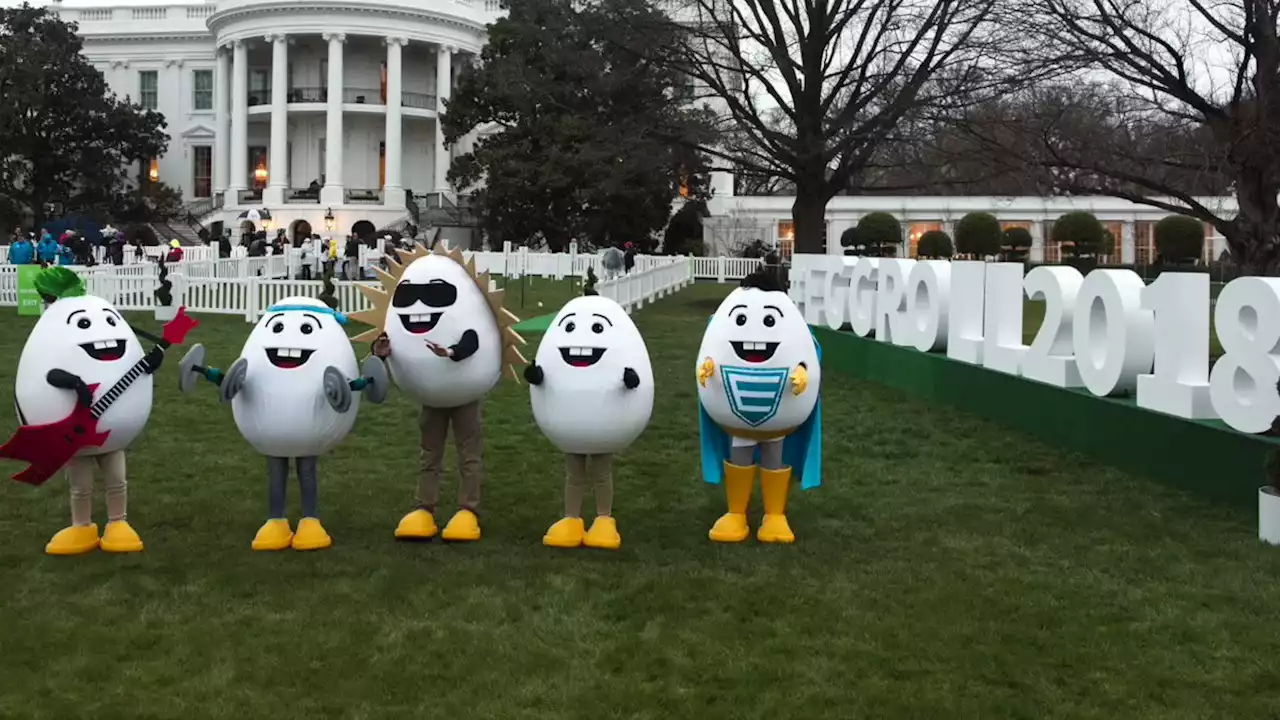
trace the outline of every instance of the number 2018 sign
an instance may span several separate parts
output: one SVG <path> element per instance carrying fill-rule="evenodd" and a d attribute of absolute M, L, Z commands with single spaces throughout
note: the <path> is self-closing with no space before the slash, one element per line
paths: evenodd
<path fill-rule="evenodd" d="M 1098 397 L 1135 394 L 1138 406 L 1189 419 L 1220 419 L 1236 430 L 1251 433 L 1266 431 L 1280 411 L 1280 278 L 1237 278 L 1222 289 L 1213 311 L 1214 326 L 1224 353 L 1209 371 L 1210 285 L 1208 274 L 1165 272 L 1149 286 L 1131 269 L 1098 269 L 1085 276 L 1070 266 L 1040 266 L 1024 274 L 1023 264 L 796 255 L 793 261 L 790 292 L 810 323 L 839 329 L 849 325 L 857 335 L 927 352 L 945 351 L 950 358 L 1065 388 L 1083 387 Z M 1023 298 L 1044 302 L 1044 320 L 1029 346 L 1023 343 Z"/>

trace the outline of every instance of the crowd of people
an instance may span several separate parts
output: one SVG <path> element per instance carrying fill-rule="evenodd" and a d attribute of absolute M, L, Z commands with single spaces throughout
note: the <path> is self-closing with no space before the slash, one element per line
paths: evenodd
<path fill-rule="evenodd" d="M 56 239 L 48 229 L 41 228 L 39 240 L 32 231 L 24 231 L 20 228 L 14 232 L 9 248 L 8 262 L 14 265 L 37 264 L 47 266 L 56 265 L 95 266 L 101 261 L 113 265 L 123 265 L 127 255 L 132 255 L 134 262 L 140 262 L 146 256 L 139 242 L 127 243 L 123 232 L 107 233 L 98 238 L 91 238 L 73 230 L 66 230 Z M 172 262 L 183 260 L 184 252 L 179 241 L 175 239 L 169 242 L 170 249 L 165 255 L 165 261 Z M 99 253 L 98 248 L 105 248 L 105 252 Z"/>

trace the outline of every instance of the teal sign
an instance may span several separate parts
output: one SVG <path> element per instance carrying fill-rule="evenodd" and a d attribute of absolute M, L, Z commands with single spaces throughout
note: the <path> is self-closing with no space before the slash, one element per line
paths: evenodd
<path fill-rule="evenodd" d="M 17 266 L 17 295 L 18 315 L 23 316 L 40 316 L 43 308 L 43 302 L 35 286 L 35 278 L 42 269 L 39 265 L 32 264 Z"/>

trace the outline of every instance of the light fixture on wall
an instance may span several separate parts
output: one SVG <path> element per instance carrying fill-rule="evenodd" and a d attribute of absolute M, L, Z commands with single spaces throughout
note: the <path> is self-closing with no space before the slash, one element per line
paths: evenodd
<path fill-rule="evenodd" d="M 331 232 L 335 226 L 335 218 L 332 212 L 331 208 L 327 208 L 324 220 L 326 230 Z"/>
<path fill-rule="evenodd" d="M 254 171 L 254 177 L 256 181 L 262 182 L 267 180 L 268 176 L 268 172 L 265 166 L 258 166 Z"/>

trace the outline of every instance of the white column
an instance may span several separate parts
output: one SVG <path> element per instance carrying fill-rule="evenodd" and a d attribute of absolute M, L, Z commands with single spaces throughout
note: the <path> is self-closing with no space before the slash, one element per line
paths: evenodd
<path fill-rule="evenodd" d="M 402 46 L 407 44 L 407 39 L 400 37 L 386 38 L 387 52 L 387 86 L 385 110 L 386 114 L 385 145 L 385 182 L 383 190 L 383 201 L 385 206 L 401 208 L 405 206 L 404 193 L 402 181 Z"/>
<path fill-rule="evenodd" d="M 325 149 L 326 155 L 325 182 L 321 192 L 321 202 L 328 206 L 345 204 L 345 189 L 343 183 L 343 111 L 344 81 L 343 58 L 345 34 L 323 34 L 323 38 L 328 42 L 328 74 L 326 132 Z"/>
<path fill-rule="evenodd" d="M 238 40 L 233 43 L 231 106 L 230 176 L 227 185 L 230 196 L 228 205 L 238 204 L 238 192 L 247 188 L 248 175 L 247 164 L 247 131 L 248 97 L 247 80 L 248 74 L 246 46 L 243 41 Z"/>
<path fill-rule="evenodd" d="M 288 110 L 287 101 L 288 79 L 288 63 L 287 36 L 283 34 L 273 34 L 264 38 L 272 47 L 271 125 L 269 150 L 268 183 L 263 196 L 263 204 L 267 206 L 278 206 L 283 204 L 285 192 L 289 183 L 288 172 Z"/>
<path fill-rule="evenodd" d="M 1028 257 L 1030 262 L 1040 263 L 1045 261 L 1045 241 L 1044 232 L 1045 220 L 1039 219 L 1033 222 L 1030 228 L 1030 232 L 1032 237 L 1032 245 Z"/>
<path fill-rule="evenodd" d="M 447 176 L 450 165 L 449 153 L 445 146 L 443 129 L 439 117 L 444 114 L 446 101 L 451 97 L 452 59 L 455 48 L 447 46 L 439 46 L 437 53 L 436 80 L 436 91 L 438 116 L 436 124 L 435 161 L 435 192 L 447 192 L 451 189 L 447 180 Z"/>
<path fill-rule="evenodd" d="M 1136 262 L 1136 245 L 1135 220 L 1129 220 L 1122 223 L 1122 235 L 1121 240 L 1122 248 L 1121 257 L 1117 259 L 1113 259 L 1113 263 L 1117 260 L 1122 264 L 1131 265 Z"/>
<path fill-rule="evenodd" d="M 215 68 L 214 95 L 215 121 L 215 134 L 213 166 L 214 193 L 221 193 L 226 191 L 228 184 L 230 165 L 229 151 L 231 146 L 230 127 L 230 85 L 231 79 L 230 56 L 224 47 L 218 47 L 217 52 L 217 60 Z"/>

